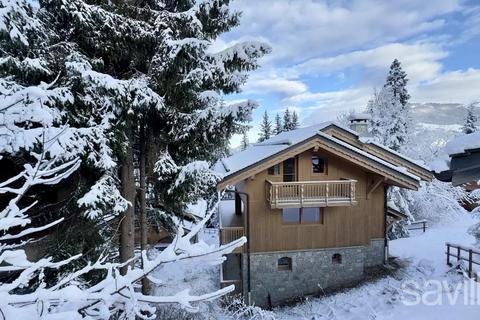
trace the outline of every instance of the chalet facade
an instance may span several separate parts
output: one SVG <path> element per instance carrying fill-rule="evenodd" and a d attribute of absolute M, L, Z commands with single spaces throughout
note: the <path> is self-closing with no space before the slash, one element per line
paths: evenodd
<path fill-rule="evenodd" d="M 230 186 L 235 186 L 235 200 L 225 201 L 220 207 L 220 240 L 222 245 L 245 235 L 248 239 L 247 244 L 228 256 L 221 273 L 221 286 L 234 284 L 248 303 L 262 306 L 277 305 L 286 300 L 350 285 L 362 279 L 365 268 L 383 264 L 388 254 L 388 243 L 386 239 L 387 220 L 386 189 L 391 185 L 416 190 L 421 180 L 431 181 L 432 177 L 429 169 L 391 150 L 369 141 L 352 130 L 332 123 L 325 123 L 283 133 L 222 160 L 216 164 L 216 171 L 224 173 L 224 178 L 218 185 L 218 191 Z"/>

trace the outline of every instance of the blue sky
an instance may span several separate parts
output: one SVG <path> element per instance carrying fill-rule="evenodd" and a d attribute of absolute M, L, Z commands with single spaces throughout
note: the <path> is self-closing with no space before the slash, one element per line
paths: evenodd
<path fill-rule="evenodd" d="M 396 57 L 400 60 L 410 79 L 409 88 L 412 102 L 450 102 L 467 103 L 480 97 L 480 0 L 409 0 L 387 1 L 359 0 L 352 1 L 276 0 L 236 0 L 233 4 L 234 8 L 243 12 L 240 26 L 225 35 L 214 44 L 214 48 L 219 50 L 240 41 L 257 40 L 269 43 L 274 51 L 261 61 L 263 67 L 252 73 L 241 94 L 228 96 L 227 100 L 256 99 L 261 106 L 254 112 L 250 141 L 256 141 L 258 133 L 258 123 L 265 109 L 272 115 L 288 107 L 299 112 L 302 125 L 335 119 L 338 114 L 354 109 L 364 108 L 375 87 L 382 87 L 390 62 Z M 239 137 L 233 137 L 232 146 L 239 145 Z"/>

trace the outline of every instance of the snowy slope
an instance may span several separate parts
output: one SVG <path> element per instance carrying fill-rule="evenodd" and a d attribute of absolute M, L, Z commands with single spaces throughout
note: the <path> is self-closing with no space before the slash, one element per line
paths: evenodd
<path fill-rule="evenodd" d="M 467 110 L 465 106 L 461 104 L 447 103 L 411 103 L 412 107 L 413 115 L 416 121 L 422 123 L 442 125 L 454 125 L 463 124 L 465 118 L 467 114 Z M 480 116 L 480 108 L 477 112 L 477 116 Z"/>

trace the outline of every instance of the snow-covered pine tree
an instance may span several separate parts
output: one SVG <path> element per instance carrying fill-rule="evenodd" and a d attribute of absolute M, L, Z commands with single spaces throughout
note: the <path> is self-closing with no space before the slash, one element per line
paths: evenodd
<path fill-rule="evenodd" d="M 476 104 L 478 103 L 470 103 L 467 107 L 467 114 L 465 120 L 465 122 L 462 128 L 463 133 L 468 134 L 474 133 L 478 130 L 477 125 L 477 121 L 478 121 L 477 117 L 475 113 L 476 109 Z"/>
<path fill-rule="evenodd" d="M 277 113 L 275 117 L 275 123 L 274 134 L 277 135 L 285 130 L 284 129 L 282 122 L 281 116 Z"/>
<path fill-rule="evenodd" d="M 261 142 L 268 139 L 272 136 L 273 132 L 272 131 L 272 124 L 269 118 L 267 111 L 265 111 L 263 116 L 262 118 L 262 122 L 261 124 L 259 137 L 258 141 Z"/>
<path fill-rule="evenodd" d="M 300 124 L 297 112 L 295 110 L 292 112 L 291 129 L 291 130 L 295 130 L 299 128 Z"/>
<path fill-rule="evenodd" d="M 402 69 L 399 62 L 396 58 L 391 65 L 385 84 L 380 91 L 375 91 L 373 98 L 369 102 L 367 106 L 367 112 L 371 115 L 370 126 L 369 130 L 377 142 L 398 152 L 409 155 L 409 148 L 414 128 L 410 105 L 408 103 L 409 95 L 406 87 L 407 81 L 407 75 Z M 389 188 L 387 197 L 389 205 L 409 216 L 412 221 L 413 219 L 411 208 L 413 205 L 413 199 L 411 195 L 407 190 L 396 187 Z M 400 223 L 393 226 L 389 233 L 389 238 L 395 238 L 407 236 L 408 232 L 404 223 Z"/>
<path fill-rule="evenodd" d="M 369 129 L 375 139 L 380 143 L 396 151 L 405 152 L 410 141 L 413 129 L 413 122 L 411 112 L 409 107 L 403 107 L 399 98 L 394 95 L 393 90 L 390 86 L 384 86 L 379 92 L 375 91 L 374 95 L 367 105 L 367 111 L 371 116 Z"/>
<path fill-rule="evenodd" d="M 287 107 L 286 109 L 283 116 L 283 129 L 284 131 L 288 131 L 292 130 L 292 117 L 289 109 Z"/>
<path fill-rule="evenodd" d="M 223 152 L 231 135 L 241 130 L 255 104 L 251 101 L 227 106 L 221 98 L 222 94 L 237 92 L 250 71 L 257 67 L 257 59 L 270 50 L 268 46 L 254 42 L 240 43 L 219 53 L 206 53 L 207 49 L 217 36 L 238 24 L 238 13 L 229 12 L 229 1 L 151 1 L 147 4 L 102 1 L 92 3 L 81 0 L 47 0 L 39 2 L 39 8 L 33 9 L 27 0 L 0 0 L 1 98 L 5 106 L 1 111 L 8 133 L 0 135 L 2 160 L 14 159 L 11 163 L 25 164 L 25 174 L 31 174 L 30 167 L 36 167 L 39 153 L 44 155 L 39 165 L 53 175 L 55 165 L 66 171 L 73 160 L 82 159 L 81 169 L 64 176 L 78 175 L 82 184 L 63 206 L 65 210 L 56 210 L 55 215 L 79 212 L 86 218 L 104 226 L 130 208 L 128 228 L 122 234 L 130 233 L 128 251 L 133 251 L 133 207 L 135 203 L 134 157 L 137 157 L 136 142 L 141 123 L 154 139 L 151 145 L 159 147 L 149 157 L 149 162 L 155 162 L 155 180 L 151 178 L 149 207 L 169 215 L 180 215 L 188 202 L 208 196 L 218 178 L 209 169 L 209 162 Z M 167 298 L 139 296 L 132 286 L 160 263 L 209 255 L 210 263 L 220 262 L 222 253 L 231 252 L 232 246 L 215 251 L 201 243 L 191 250 L 193 233 L 183 236 L 178 234 L 175 248 L 170 248 L 138 272 L 124 270 L 124 277 L 118 273 L 118 266 L 109 262 L 110 255 L 102 255 L 94 265 L 80 265 L 75 273 L 68 272 L 44 285 L 43 263 L 30 265 L 24 260 L 5 260 L 8 247 L 1 247 L 2 263 L 12 263 L 12 270 L 26 270 L 15 283 L 0 285 L 0 291 L 4 293 L 0 309 L 14 315 L 26 308 L 35 314 L 38 298 L 48 305 L 41 309 L 48 313 L 67 312 L 93 315 L 98 318 L 108 318 L 112 312 L 126 312 L 131 315 L 145 309 L 138 300 L 162 303 L 169 301 L 181 303 L 190 308 L 190 302 L 204 299 L 187 295 Z M 15 304 L 19 297 L 8 293 L 36 277 L 40 280 L 41 293 L 30 287 L 33 304 Z M 83 278 L 95 269 L 108 270 L 106 276 L 96 287 L 89 287 Z M 22 227 L 28 224 L 28 215 L 36 207 L 24 207 L 20 212 L 23 216 L 16 220 Z M 77 286 L 64 293 L 61 289 L 73 282 Z M 90 247 L 100 253 L 109 246 Z M 204 298 L 212 298 L 229 290 L 222 290 Z M 119 176 L 123 185 L 123 198 L 120 193 Z M 50 308 L 52 302 L 65 308 Z M 120 289 L 110 283 L 124 283 Z M 41 230 L 47 229 L 52 224 L 45 224 Z M 11 176 L 1 177 L 13 182 Z"/>
<path fill-rule="evenodd" d="M 392 90 L 394 96 L 399 98 L 400 103 L 404 106 L 407 106 L 410 96 L 406 88 L 408 82 L 407 75 L 403 70 L 400 62 L 395 58 L 391 65 L 386 81 L 385 87 L 389 86 Z"/>

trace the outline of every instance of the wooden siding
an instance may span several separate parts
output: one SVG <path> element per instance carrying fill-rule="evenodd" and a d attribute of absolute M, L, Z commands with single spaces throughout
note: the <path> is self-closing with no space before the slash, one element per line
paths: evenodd
<path fill-rule="evenodd" d="M 323 209 L 323 224 L 293 225 L 286 225 L 282 223 L 282 209 L 271 210 L 266 200 L 266 191 L 265 184 L 267 179 L 271 181 L 282 181 L 283 173 L 282 165 L 278 176 L 267 175 L 267 169 L 257 174 L 251 179 L 246 179 L 241 189 L 250 194 L 250 219 L 251 223 L 250 242 L 251 252 L 262 252 L 311 249 L 365 245 L 369 244 L 370 240 L 384 237 L 384 181 L 375 189 L 367 201 L 367 193 L 369 189 L 380 177 L 346 160 L 324 150 L 320 149 L 317 153 L 327 160 L 327 174 L 312 174 L 311 169 L 311 155 L 314 150 L 307 150 L 297 156 L 298 181 L 319 181 L 345 179 L 354 179 L 358 181 L 356 187 L 356 199 L 358 203 L 356 206 L 336 207 L 328 207 Z"/>

